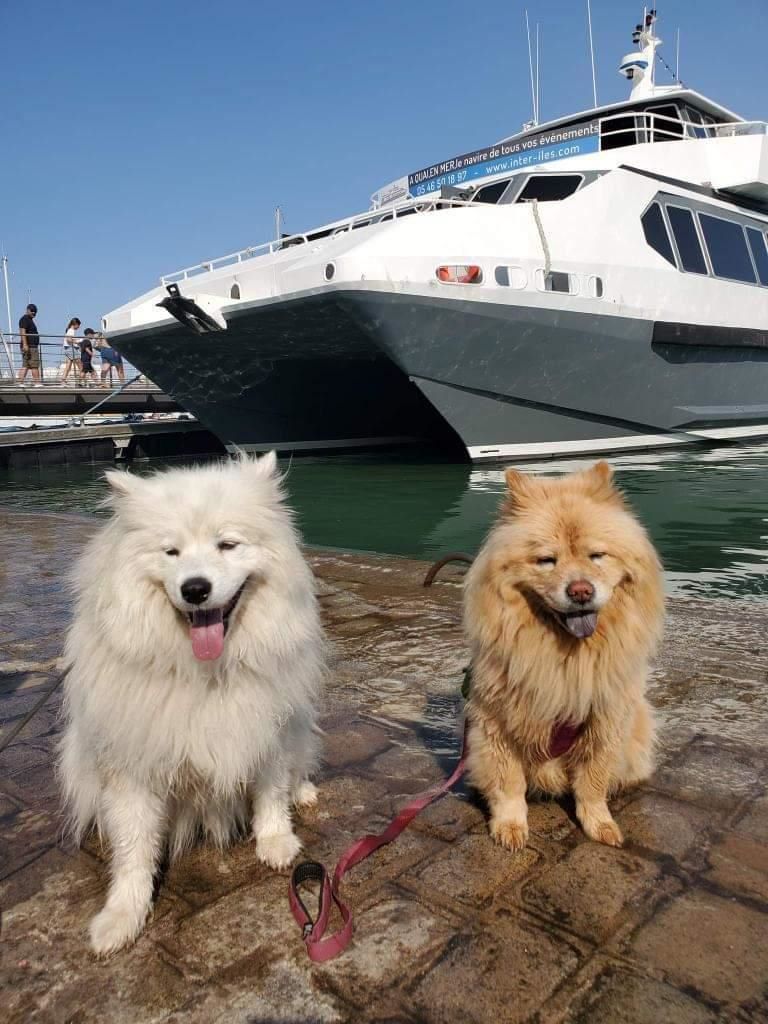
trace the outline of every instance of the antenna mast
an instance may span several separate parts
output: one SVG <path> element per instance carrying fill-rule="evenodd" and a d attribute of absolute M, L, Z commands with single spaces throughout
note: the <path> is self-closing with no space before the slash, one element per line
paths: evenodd
<path fill-rule="evenodd" d="M 2 259 L 3 272 L 5 292 L 8 327 L 8 333 L 11 337 L 13 333 L 12 317 L 9 287 L 8 272 L 8 259 L 7 255 L 3 254 Z"/>
<path fill-rule="evenodd" d="M 282 229 L 282 213 L 281 208 L 279 205 L 275 207 L 275 238 L 279 241 L 281 237 Z"/>
<path fill-rule="evenodd" d="M 534 126 L 538 124 L 538 119 L 536 93 L 534 82 L 533 59 L 532 52 L 528 10 L 525 9 L 525 18 L 528 44 L 529 62 L 531 84 L 531 88 L 533 115 L 533 122 Z"/>
<path fill-rule="evenodd" d="M 540 95 L 539 72 L 539 24 L 537 21 L 536 28 L 536 119 L 537 123 L 540 123 Z"/>
<path fill-rule="evenodd" d="M 680 63 L 680 31 L 679 26 L 677 30 L 676 47 L 676 67 L 675 78 L 678 83 L 680 83 L 679 69 Z"/>
<path fill-rule="evenodd" d="M 591 5 L 590 0 L 587 0 L 588 29 L 591 60 L 592 77 L 594 106 L 598 107 L 598 101 L 596 83 L 596 73 L 591 14 Z"/>

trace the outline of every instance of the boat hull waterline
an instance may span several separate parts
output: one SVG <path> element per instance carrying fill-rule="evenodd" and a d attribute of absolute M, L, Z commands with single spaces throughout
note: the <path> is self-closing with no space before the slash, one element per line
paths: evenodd
<path fill-rule="evenodd" d="M 247 449 L 328 450 L 414 442 L 456 445 L 457 437 L 473 461 L 554 456 L 768 437 L 768 350 L 743 331 L 748 346 L 740 346 L 728 337 L 721 346 L 702 328 L 703 345 L 654 340 L 674 334 L 645 319 L 553 310 L 350 289 L 297 299 L 257 304 L 230 317 L 224 344 L 220 335 L 198 335 L 175 325 L 127 336 L 119 343 L 132 362 L 143 366 L 161 387 L 172 387 L 177 400 L 226 444 Z"/>

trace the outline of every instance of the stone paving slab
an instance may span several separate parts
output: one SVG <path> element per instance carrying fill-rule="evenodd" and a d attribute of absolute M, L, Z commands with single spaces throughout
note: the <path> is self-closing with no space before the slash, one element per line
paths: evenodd
<path fill-rule="evenodd" d="M 482 808 L 463 786 L 426 811 L 397 842 L 353 870 L 343 885 L 359 923 L 352 947 L 334 963 L 311 966 L 286 903 L 287 875 L 260 866 L 248 841 L 221 852 L 199 846 L 164 874 L 153 918 L 135 946 L 101 962 L 88 952 L 86 926 L 106 892 L 106 855 L 93 837 L 78 851 L 63 841 L 53 766 L 60 702 L 58 693 L 0 757 L 0 1018 L 4 1023 L 263 1024 L 270 1022 L 529 1022 L 533 1024 L 705 1024 L 768 1021 L 768 656 L 764 648 L 765 610 L 761 603 L 674 600 L 650 695 L 660 718 L 660 764 L 649 784 L 613 802 L 627 843 L 618 851 L 586 841 L 567 802 L 544 801 L 531 806 L 529 847 L 515 856 L 492 845 Z M 430 591 L 421 588 L 425 565 L 400 559 L 324 551 L 311 553 L 323 614 L 336 653 L 322 721 L 327 734 L 318 805 L 299 816 L 298 829 L 307 854 L 332 864 L 347 844 L 369 829 L 380 829 L 409 796 L 436 781 L 452 766 L 458 751 L 461 671 L 467 660 L 461 634 L 461 568 L 449 567 Z M 65 576 L 86 533 L 84 517 L 0 512 L 0 737 L 13 727 L 53 681 L 70 608 Z"/>

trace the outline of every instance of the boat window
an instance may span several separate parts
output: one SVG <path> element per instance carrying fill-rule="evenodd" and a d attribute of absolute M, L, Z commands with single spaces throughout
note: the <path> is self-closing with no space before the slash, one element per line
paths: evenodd
<path fill-rule="evenodd" d="M 588 280 L 588 285 L 590 296 L 597 298 L 602 298 L 604 293 L 602 278 L 593 274 Z"/>
<path fill-rule="evenodd" d="M 642 216 L 641 221 L 647 243 L 665 259 L 674 266 L 676 263 L 673 250 L 661 210 L 658 204 L 653 202 Z"/>
<path fill-rule="evenodd" d="M 746 238 L 741 224 L 705 214 L 700 212 L 699 217 L 714 273 L 717 276 L 747 283 L 755 284 L 755 275 L 747 246 Z"/>
<path fill-rule="evenodd" d="M 648 127 L 653 127 L 651 141 L 655 142 L 668 141 L 672 139 L 682 137 L 684 133 L 684 128 L 680 118 L 680 112 L 676 105 L 670 104 L 654 107 L 648 109 L 648 113 L 656 116 L 648 119 Z"/>
<path fill-rule="evenodd" d="M 416 207 L 409 207 L 397 212 L 396 220 L 399 220 L 404 217 L 413 214 L 417 212 Z"/>
<path fill-rule="evenodd" d="M 707 274 L 707 267 L 696 228 L 692 212 L 688 209 L 674 206 L 667 206 L 667 212 L 679 255 L 682 269 L 690 273 Z"/>
<path fill-rule="evenodd" d="M 478 190 L 472 198 L 472 202 L 491 204 L 496 204 L 499 200 L 509 184 L 511 179 L 507 178 L 492 183 Z"/>
<path fill-rule="evenodd" d="M 236 282 L 231 286 L 230 293 L 230 298 L 232 299 L 239 300 L 241 297 L 240 287 Z"/>
<path fill-rule="evenodd" d="M 636 121 L 635 116 L 611 116 L 602 120 L 601 127 L 601 141 L 600 145 L 601 151 L 633 145 L 637 142 Z"/>
<path fill-rule="evenodd" d="M 515 289 L 524 289 L 527 284 L 527 276 L 525 272 L 521 267 L 513 266 L 497 266 L 495 269 L 495 279 L 498 284 L 505 287 L 511 287 Z"/>
<path fill-rule="evenodd" d="M 755 265 L 760 283 L 764 285 L 768 285 L 768 242 L 764 233 L 752 227 L 747 227 L 746 230 Z"/>
<path fill-rule="evenodd" d="M 688 127 L 688 134 L 698 138 L 704 138 L 708 136 L 708 131 L 704 124 L 704 119 L 702 113 L 694 107 L 685 107 L 685 113 L 686 119 L 691 123 Z"/>
<path fill-rule="evenodd" d="M 531 176 L 517 197 L 516 202 L 523 202 L 535 199 L 541 202 L 562 200 L 573 194 L 579 188 L 584 178 L 580 175 L 570 175 L 540 174 Z"/>

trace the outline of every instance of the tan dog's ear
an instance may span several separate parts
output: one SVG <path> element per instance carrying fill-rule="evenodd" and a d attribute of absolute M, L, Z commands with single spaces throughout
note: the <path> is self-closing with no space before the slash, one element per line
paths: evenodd
<path fill-rule="evenodd" d="M 533 477 L 510 467 L 505 472 L 505 478 L 507 486 L 507 493 L 503 511 L 513 513 L 525 505 L 533 496 L 535 489 L 535 482 Z"/>
<path fill-rule="evenodd" d="M 611 466 L 605 461 L 601 460 L 588 469 L 580 474 L 584 486 L 587 493 L 596 500 L 606 501 L 611 500 L 623 503 L 623 497 L 621 493 L 616 487 L 614 481 L 614 472 Z"/>

